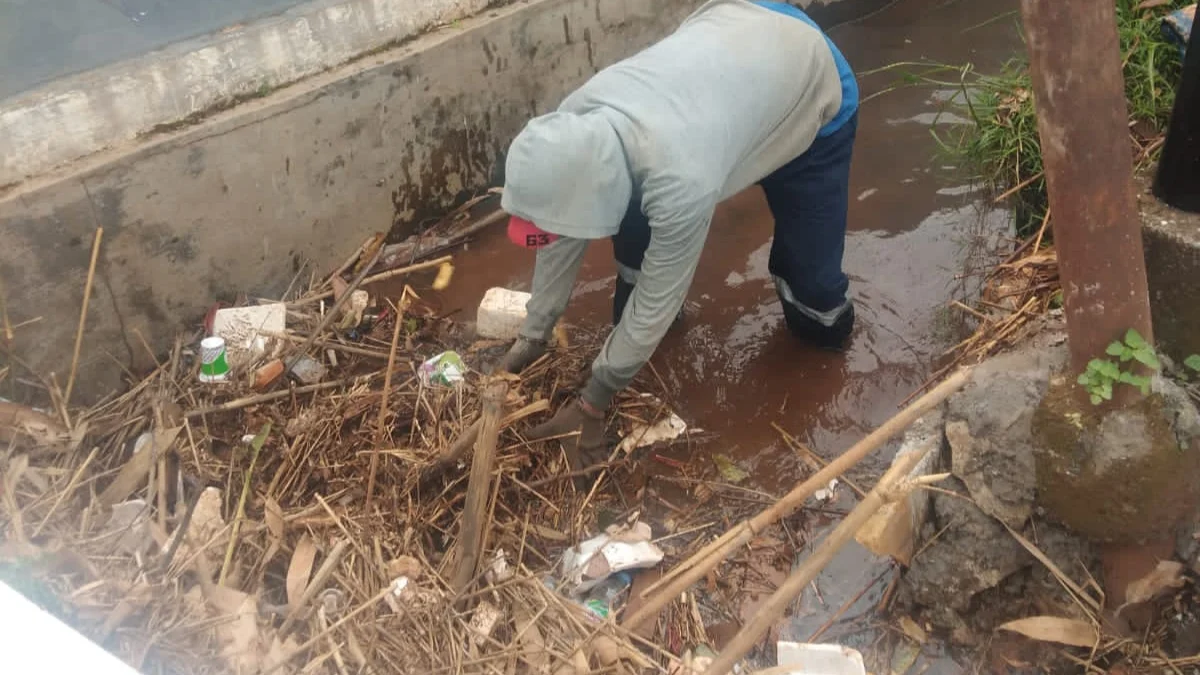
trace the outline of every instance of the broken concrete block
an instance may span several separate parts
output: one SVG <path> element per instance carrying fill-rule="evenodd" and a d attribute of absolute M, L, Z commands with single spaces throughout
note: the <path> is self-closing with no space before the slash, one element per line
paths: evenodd
<path fill-rule="evenodd" d="M 926 490 L 918 489 L 912 491 L 907 498 L 886 504 L 868 520 L 856 535 L 856 541 L 876 555 L 892 557 L 904 565 L 908 565 L 914 552 L 917 535 L 923 523 L 927 521 L 930 505 L 930 493 Z M 920 418 L 907 432 L 893 462 L 903 456 L 929 448 L 929 452 L 908 475 L 909 479 L 937 473 L 943 470 L 944 459 L 943 412 L 935 410 Z"/>
<path fill-rule="evenodd" d="M 530 300 L 531 294 L 497 287 L 487 290 L 478 308 L 476 327 L 476 331 L 479 336 L 486 339 L 511 340 L 517 337 L 526 316 L 526 303 Z"/>
<path fill-rule="evenodd" d="M 917 604 L 927 607 L 944 607 L 959 612 L 968 610 L 974 595 L 996 586 L 1015 572 L 1032 564 L 1034 559 L 1007 531 L 1002 524 L 982 511 L 969 500 L 941 493 L 931 495 L 931 535 L 937 535 L 912 562 L 904 579 L 906 590 Z M 944 489 L 960 494 L 965 493 L 965 485 L 953 477 L 940 484 Z"/>
<path fill-rule="evenodd" d="M 968 385 L 948 400 L 945 432 L 950 448 L 952 472 L 966 484 L 971 497 L 983 511 L 1016 529 L 1023 527 L 1033 511 L 1037 482 L 1036 451 L 1032 433 L 1033 418 L 1053 372 L 1066 362 L 1066 350 L 1062 345 L 1050 348 L 1030 348 L 996 357 L 980 365 Z"/>

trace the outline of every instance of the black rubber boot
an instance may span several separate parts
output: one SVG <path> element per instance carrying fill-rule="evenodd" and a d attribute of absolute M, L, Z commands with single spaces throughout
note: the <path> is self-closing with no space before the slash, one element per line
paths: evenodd
<path fill-rule="evenodd" d="M 832 351 L 843 351 L 848 345 L 855 321 L 854 304 L 848 304 L 846 308 L 831 326 L 827 326 L 805 314 L 786 301 L 781 301 L 787 326 L 793 335 L 822 349 Z"/>
<path fill-rule="evenodd" d="M 613 311 L 612 322 L 614 326 L 619 323 L 626 305 L 631 297 L 635 284 L 632 284 L 617 276 L 614 290 L 613 303 Z M 672 325 L 678 324 L 684 316 L 683 309 L 681 308 L 675 318 Z"/>

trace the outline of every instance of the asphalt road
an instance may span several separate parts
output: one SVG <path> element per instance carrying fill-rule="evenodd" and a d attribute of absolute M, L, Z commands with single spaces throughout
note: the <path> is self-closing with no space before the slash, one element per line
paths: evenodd
<path fill-rule="evenodd" d="M 171 43 L 286 10 L 305 0 L 0 0 L 0 99 L 8 98 L 59 77 L 91 69 L 159 49 Z"/>

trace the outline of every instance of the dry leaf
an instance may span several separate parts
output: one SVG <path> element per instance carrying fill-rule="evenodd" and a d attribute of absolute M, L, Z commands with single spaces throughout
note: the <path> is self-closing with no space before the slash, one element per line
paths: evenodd
<path fill-rule="evenodd" d="M 348 289 L 349 285 L 345 280 L 340 277 L 340 275 L 336 275 L 331 278 L 334 303 L 336 303 Z"/>
<path fill-rule="evenodd" d="M 269 536 L 269 544 L 264 560 L 269 562 L 281 547 L 285 532 L 285 524 L 282 510 L 276 500 L 268 497 L 265 501 L 264 512 L 264 518 Z"/>
<path fill-rule="evenodd" d="M 406 577 L 414 581 L 419 580 L 423 571 L 423 566 L 417 559 L 411 556 L 400 556 L 391 560 L 386 563 L 387 576 L 391 578 Z"/>
<path fill-rule="evenodd" d="M 539 537 L 550 541 L 561 542 L 569 541 L 569 536 L 562 532 L 540 524 L 530 523 L 529 530 Z"/>
<path fill-rule="evenodd" d="M 169 428 L 154 430 L 149 442 L 139 452 L 135 444 L 135 452 L 122 468 L 116 477 L 98 498 L 98 502 L 104 506 L 109 507 L 126 500 L 140 488 L 144 486 L 146 477 L 155 459 L 168 450 L 182 429 L 181 425 Z"/>
<path fill-rule="evenodd" d="M 229 587 L 212 584 L 202 585 L 204 598 L 210 608 L 220 615 L 231 615 L 237 613 L 249 596 L 245 593 Z"/>
<path fill-rule="evenodd" d="M 173 545 L 176 538 L 183 537 L 175 556 L 176 560 L 191 560 L 197 550 L 204 549 L 204 554 L 199 558 L 204 558 L 207 564 L 217 564 L 222 554 L 221 545 L 228 541 L 229 533 L 222 515 L 223 505 L 222 490 L 214 487 L 207 487 L 199 495 L 186 531 L 181 528 L 176 529 L 163 547 L 164 552 Z"/>
<path fill-rule="evenodd" d="M 11 441 L 20 446 L 29 441 L 38 447 L 63 443 L 71 440 L 71 433 L 56 419 L 29 407 L 8 401 L 0 401 L 0 443 L 7 446 Z"/>
<path fill-rule="evenodd" d="M 1181 588 L 1185 584 L 1184 571 L 1184 565 L 1176 561 L 1164 560 L 1159 562 L 1156 568 L 1146 575 L 1128 585 L 1125 592 L 1125 605 L 1131 605 L 1151 601 L 1160 597 L 1170 590 Z"/>
<path fill-rule="evenodd" d="M 444 263 L 439 266 L 437 275 L 432 284 L 432 289 L 439 291 L 443 290 L 449 286 L 455 269 L 451 263 Z"/>
<path fill-rule="evenodd" d="M 242 594 L 242 598 L 235 610 L 231 621 L 223 621 L 217 625 L 217 632 L 223 643 L 221 653 L 234 673 L 254 673 L 259 672 L 264 654 L 262 641 L 257 621 L 257 600 L 253 595 Z M 232 590 L 218 586 L 226 591 Z"/>
<path fill-rule="evenodd" d="M 1171 0 L 1144 0 L 1138 4 L 1136 8 L 1138 10 L 1142 10 L 1165 6 L 1170 4 Z"/>
<path fill-rule="evenodd" d="M 517 641 L 525 661 L 530 666 L 532 673 L 546 673 L 549 667 L 550 657 L 546 650 L 546 642 L 529 607 L 515 604 L 512 609 L 514 616 L 517 633 Z"/>
<path fill-rule="evenodd" d="M 904 634 L 919 644 L 924 644 L 929 639 L 926 631 L 909 616 L 903 616 L 898 620 L 899 627 Z"/>
<path fill-rule="evenodd" d="M 293 656 L 300 645 L 294 638 L 290 636 L 281 642 L 276 635 L 272 640 L 267 652 L 263 659 L 262 668 L 264 673 L 276 667 L 277 668 Z M 287 672 L 285 669 L 280 672 Z"/>
<path fill-rule="evenodd" d="M 306 590 L 312 570 L 317 552 L 315 544 L 309 535 L 305 534 L 298 543 L 292 557 L 286 577 L 286 589 L 289 609 L 295 611 L 298 603 Z"/>
<path fill-rule="evenodd" d="M 750 476 L 747 472 L 736 465 L 734 461 L 727 456 L 718 454 L 713 456 L 714 463 L 715 463 L 721 476 L 728 482 L 734 484 L 740 483 Z"/>
<path fill-rule="evenodd" d="M 1008 622 L 998 628 L 1019 633 L 1035 640 L 1089 648 L 1095 646 L 1099 639 L 1099 634 L 1095 627 L 1086 621 L 1050 616 L 1037 616 Z"/>

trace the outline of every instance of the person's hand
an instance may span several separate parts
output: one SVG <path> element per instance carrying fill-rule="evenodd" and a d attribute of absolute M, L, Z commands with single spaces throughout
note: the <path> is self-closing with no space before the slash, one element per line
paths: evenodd
<path fill-rule="evenodd" d="M 567 447 L 575 452 L 567 452 L 574 469 L 582 469 L 589 465 L 602 462 L 604 458 L 596 458 L 605 451 L 605 413 L 591 406 L 580 398 L 562 407 L 554 417 L 529 431 L 529 440 L 538 440 L 563 436 L 578 431 L 580 434 L 577 443 L 568 443 Z"/>
<path fill-rule="evenodd" d="M 543 355 L 547 349 L 546 341 L 533 340 L 523 337 L 518 337 L 497 366 L 497 370 L 514 374 L 518 374 Z"/>

